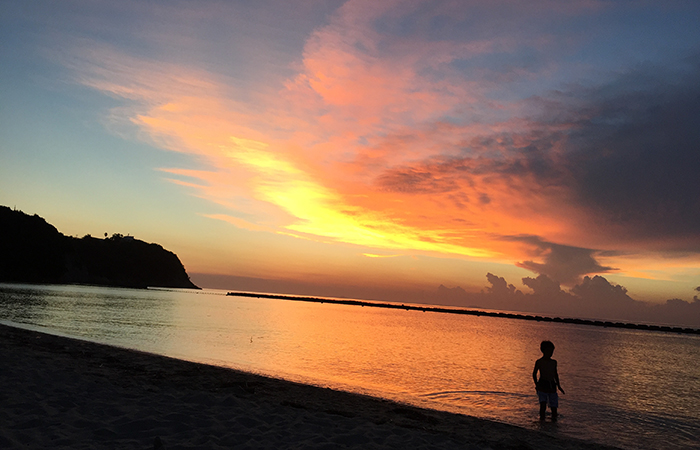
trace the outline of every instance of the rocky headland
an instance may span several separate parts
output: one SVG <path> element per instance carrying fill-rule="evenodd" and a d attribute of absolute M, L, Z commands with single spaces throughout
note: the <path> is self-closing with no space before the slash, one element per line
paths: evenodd
<path fill-rule="evenodd" d="M 78 284 L 138 288 L 155 287 L 188 288 L 199 289 L 190 280 L 183 265 L 176 254 L 157 244 L 145 242 L 132 237 L 114 234 L 110 237 L 96 238 L 89 235 L 79 238 L 64 235 L 39 215 L 30 215 L 0 205 L 0 282 Z"/>

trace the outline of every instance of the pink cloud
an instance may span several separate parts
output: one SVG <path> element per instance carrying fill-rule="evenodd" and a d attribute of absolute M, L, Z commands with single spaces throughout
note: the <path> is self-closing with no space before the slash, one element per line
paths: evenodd
<path fill-rule="evenodd" d="M 563 108 L 561 99 L 547 104 L 524 100 L 511 83 L 550 74 L 555 66 L 542 50 L 561 49 L 557 40 L 536 30 L 536 25 L 561 16 L 587 13 L 601 6 L 598 2 L 439 2 L 426 9 L 421 1 L 391 2 L 348 1 L 306 38 L 303 53 L 290 58 L 294 63 L 276 71 L 270 62 L 249 69 L 262 75 L 244 80 L 199 68 L 194 64 L 177 64 L 137 57 L 112 48 L 84 46 L 66 61 L 83 84 L 127 102 L 125 106 L 112 110 L 109 125 L 163 148 L 193 155 L 204 170 L 164 168 L 174 181 L 231 211 L 229 223 L 248 229 L 266 229 L 317 239 L 385 249 L 446 253 L 520 261 L 524 267 L 545 272 L 548 260 L 530 261 L 532 247 L 505 237 L 524 235 L 540 236 L 545 241 L 586 249 L 612 247 L 603 232 L 609 223 L 598 222 L 595 214 L 580 208 L 566 182 L 571 173 L 562 156 L 570 142 L 567 134 L 595 112 Z M 488 57 L 510 55 L 523 47 L 533 50 L 533 61 L 499 65 Z M 602 271 L 608 268 L 591 259 L 585 269 Z M 476 20 L 485 15 L 489 26 Z"/>

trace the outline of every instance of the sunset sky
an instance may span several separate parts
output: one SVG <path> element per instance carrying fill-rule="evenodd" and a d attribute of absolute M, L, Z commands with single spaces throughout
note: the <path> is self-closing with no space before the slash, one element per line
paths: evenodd
<path fill-rule="evenodd" d="M 487 273 L 502 277 L 523 293 L 531 292 L 521 279 L 544 275 L 567 290 L 598 274 L 639 301 L 694 300 L 700 276 L 700 1 L 589 0 L 475 1 L 54 1 L 8 0 L 0 3 L 0 204 L 42 216 L 65 234 L 77 236 L 121 233 L 159 244 L 177 253 L 194 281 L 211 287 L 291 290 L 301 293 L 399 300 L 406 291 L 436 292 L 439 285 L 477 293 L 487 286 Z"/>

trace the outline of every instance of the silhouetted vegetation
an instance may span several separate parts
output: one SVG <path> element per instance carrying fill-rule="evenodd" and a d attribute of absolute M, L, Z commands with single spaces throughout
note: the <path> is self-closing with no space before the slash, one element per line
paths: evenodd
<path fill-rule="evenodd" d="M 75 283 L 110 286 L 145 288 L 151 286 L 181 288 L 198 288 L 190 280 L 178 256 L 157 244 L 151 244 L 120 234 L 113 234 L 110 238 L 100 239 L 85 235 L 82 239 L 64 235 L 38 215 L 31 216 L 0 205 L 0 282 L 55 283 Z"/>

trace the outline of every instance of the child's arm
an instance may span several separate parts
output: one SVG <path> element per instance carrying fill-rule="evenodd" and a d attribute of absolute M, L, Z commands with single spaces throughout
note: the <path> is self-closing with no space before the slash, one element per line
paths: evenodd
<path fill-rule="evenodd" d="M 555 378 L 556 385 L 559 390 L 564 394 L 565 394 L 565 392 L 562 388 L 560 384 L 560 382 L 557 369 L 555 364 L 554 380 Z"/>
<path fill-rule="evenodd" d="M 532 375 L 536 388 L 537 388 L 537 373 L 539 369 L 539 360 L 537 360 L 534 367 Z"/>

